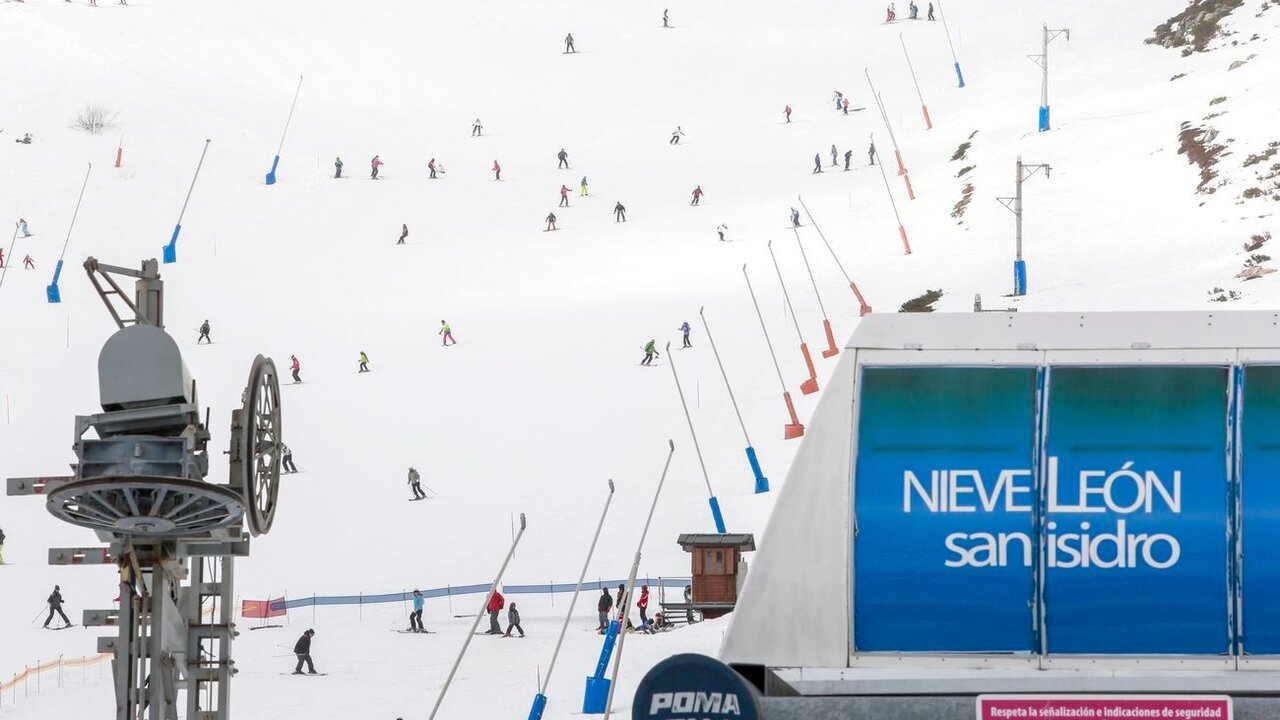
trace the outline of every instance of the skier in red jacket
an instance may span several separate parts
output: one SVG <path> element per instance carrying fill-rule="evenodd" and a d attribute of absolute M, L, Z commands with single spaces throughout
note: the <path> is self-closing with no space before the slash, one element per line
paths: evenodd
<path fill-rule="evenodd" d="M 692 193 L 692 198 L 691 205 L 695 206 L 699 205 L 701 196 L 704 194 L 699 185 L 697 185 Z"/>
<path fill-rule="evenodd" d="M 647 608 L 649 604 L 649 599 L 650 593 L 647 585 L 642 585 L 640 596 L 637 603 L 642 623 L 648 623 Z M 687 341 L 688 336 L 686 333 L 685 337 Z"/>
<path fill-rule="evenodd" d="M 505 601 L 501 593 L 494 589 L 487 604 L 486 609 L 490 617 L 490 628 L 485 634 L 503 635 L 498 619 L 500 612 L 504 609 Z"/>
<path fill-rule="evenodd" d="M 560 194 L 561 198 L 559 206 L 562 207 L 569 207 L 569 194 L 570 190 L 567 186 L 562 184 L 562 186 L 560 189 Z"/>
<path fill-rule="evenodd" d="M 380 166 L 385 163 L 380 160 L 380 156 L 375 155 L 371 162 L 371 179 L 377 179 Z"/>
<path fill-rule="evenodd" d="M 495 174 L 495 180 L 500 180 L 501 167 L 495 158 L 493 165 L 492 170 Z"/>

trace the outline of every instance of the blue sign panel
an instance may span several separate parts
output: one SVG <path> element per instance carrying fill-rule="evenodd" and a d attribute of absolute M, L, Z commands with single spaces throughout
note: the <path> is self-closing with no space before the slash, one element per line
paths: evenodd
<path fill-rule="evenodd" d="M 862 370 L 854 506 L 855 535 L 854 646 L 856 651 L 1024 652 L 1033 650 L 1033 506 L 1036 497 L 1031 467 L 1034 449 L 1037 369 L 1018 367 L 866 368 Z"/>
<path fill-rule="evenodd" d="M 1241 472 L 1240 485 L 1242 512 L 1241 542 L 1245 563 L 1242 568 L 1243 630 L 1241 639 L 1243 652 L 1253 654 L 1280 654 L 1280 366 L 1246 366 L 1244 370 L 1243 401 L 1240 432 Z"/>
<path fill-rule="evenodd" d="M 1230 375 L 1228 367 L 1126 367 L 1053 367 L 1048 375 L 1047 433 L 1041 466 L 1047 648 L 1052 653 L 1129 654 L 1210 654 L 1230 652 L 1228 546 L 1228 456 Z"/>

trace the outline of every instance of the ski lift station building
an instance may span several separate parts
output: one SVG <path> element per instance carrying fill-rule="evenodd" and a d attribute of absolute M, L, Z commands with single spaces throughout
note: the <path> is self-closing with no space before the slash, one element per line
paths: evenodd
<path fill-rule="evenodd" d="M 775 506 L 722 646 L 721 658 L 764 690 L 766 717 L 975 718 L 997 717 L 991 698 L 1033 694 L 1041 701 L 1126 703 L 1221 700 L 1226 711 L 1185 717 L 1280 718 L 1280 312 L 1008 313 L 873 315 L 863 319 L 844 350 Z M 1160 717 L 1156 715 L 1032 710 L 1014 717 Z"/>

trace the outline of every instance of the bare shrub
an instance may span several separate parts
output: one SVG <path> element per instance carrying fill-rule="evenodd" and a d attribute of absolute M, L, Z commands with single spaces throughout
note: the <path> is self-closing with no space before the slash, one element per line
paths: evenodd
<path fill-rule="evenodd" d="M 105 129 L 113 126 L 117 114 L 107 106 L 96 103 L 88 103 L 80 110 L 74 119 L 73 126 L 91 134 L 99 134 Z"/>

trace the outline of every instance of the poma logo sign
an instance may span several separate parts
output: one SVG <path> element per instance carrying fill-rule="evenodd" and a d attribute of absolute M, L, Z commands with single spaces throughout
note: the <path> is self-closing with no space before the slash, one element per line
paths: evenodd
<path fill-rule="evenodd" d="M 1168 533 L 1131 533 L 1124 515 L 1180 514 L 1182 510 L 1182 471 L 1175 470 L 1162 476 L 1153 470 L 1136 471 L 1131 460 L 1115 471 L 1081 470 L 1063 482 L 1059 475 L 1059 457 L 1047 458 L 1045 508 L 1047 515 L 1089 515 L 1120 516 L 1107 528 L 1105 518 L 1076 520 L 1074 524 L 1053 518 L 1045 524 L 1046 562 L 1050 568 L 1121 568 L 1148 567 L 1160 570 L 1176 565 L 1182 554 L 1180 542 Z M 993 480 L 975 468 L 930 470 L 927 482 L 910 469 L 903 472 L 902 513 L 956 514 L 975 513 L 1032 513 L 1035 494 L 1031 469 L 1008 469 L 1000 471 Z M 1031 567 L 1034 543 L 1030 532 L 955 532 L 945 535 L 945 567 L 1004 567 L 1011 564 Z"/>
<path fill-rule="evenodd" d="M 737 695 L 733 693 L 707 692 L 665 692 L 653 694 L 650 702 L 649 715 L 676 720 L 677 715 L 687 715 L 690 720 L 705 718 L 708 713 L 718 716 L 742 716 L 741 703 Z"/>
<path fill-rule="evenodd" d="M 663 660 L 649 670 L 639 685 L 632 705 L 631 720 L 760 720 L 760 710 L 754 688 L 732 669 L 715 659 L 697 654 L 679 654 Z"/>

